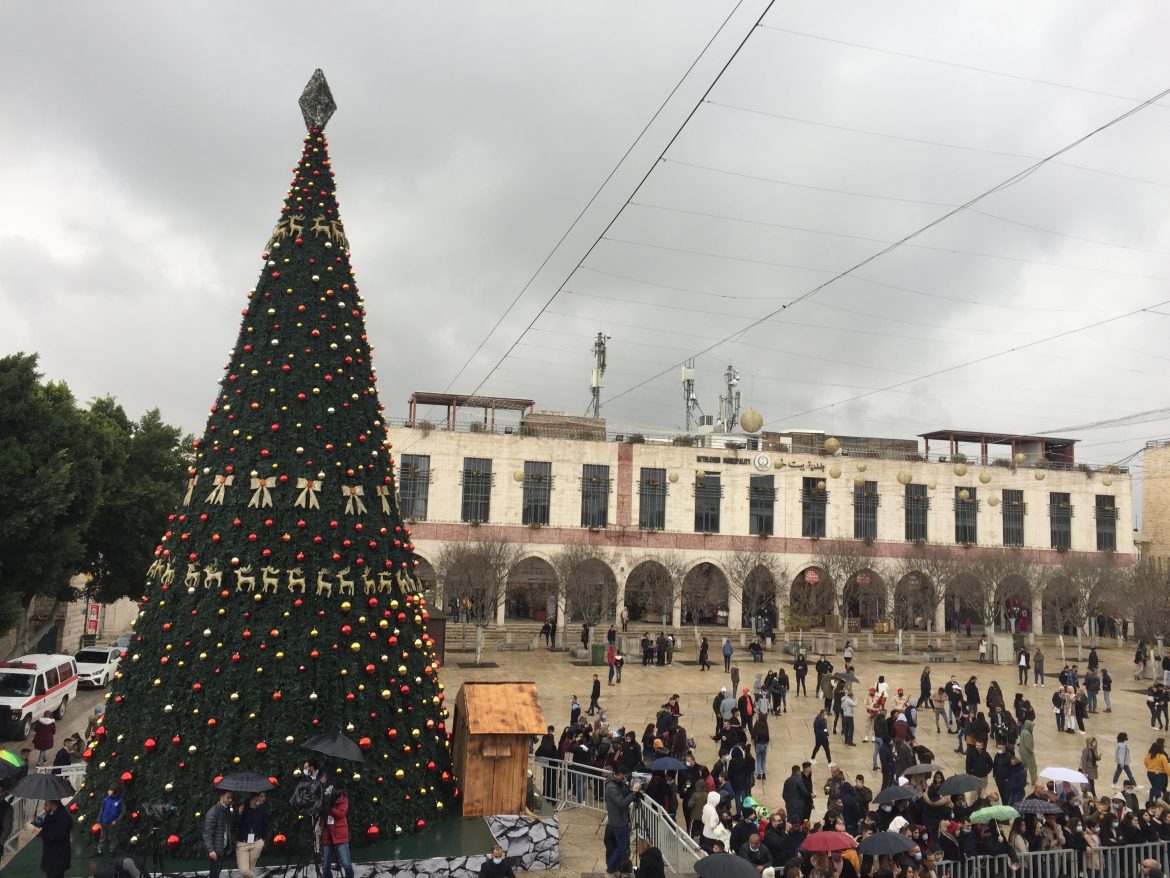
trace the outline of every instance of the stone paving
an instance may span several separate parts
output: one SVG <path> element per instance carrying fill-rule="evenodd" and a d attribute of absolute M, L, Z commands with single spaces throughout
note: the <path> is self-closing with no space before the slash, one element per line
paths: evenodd
<path fill-rule="evenodd" d="M 696 743 L 699 762 L 710 765 L 716 756 L 716 744 L 709 739 L 714 727 L 711 702 L 718 689 L 731 683 L 712 647 L 713 670 L 700 672 L 696 656 L 677 652 L 673 666 L 644 668 L 637 659 L 626 664 L 620 686 L 606 686 L 606 667 L 592 668 L 560 651 L 489 651 L 482 658 L 496 667 L 473 668 L 473 654 L 448 651 L 443 678 L 451 703 L 461 683 L 468 680 L 520 680 L 536 682 L 546 720 L 560 731 L 568 722 L 571 695 L 577 694 L 585 710 L 595 670 L 602 680 L 602 705 L 612 726 L 631 726 L 640 734 L 662 703 L 673 693 L 679 693 L 684 725 Z M 1078 767 L 1086 736 L 1057 733 L 1050 700 L 1062 662 L 1056 638 L 1041 638 L 1049 685 L 1020 687 L 1015 666 L 980 664 L 974 640 L 961 640 L 964 662 L 936 662 L 930 667 L 935 688 L 955 674 L 962 683 L 975 674 L 982 695 L 993 680 L 999 683 L 1009 709 L 1017 690 L 1033 703 L 1037 718 L 1035 734 L 1038 768 L 1055 765 Z M 1150 728 L 1144 697 L 1145 684 L 1134 680 L 1133 642 L 1119 647 L 1114 640 L 1098 648 L 1098 656 L 1113 678 L 1113 713 L 1105 713 L 1103 702 L 1086 723 L 1087 735 L 1096 736 L 1102 757 L 1097 791 L 1111 791 L 1116 733 L 1128 732 L 1138 784 L 1147 785 L 1141 758 L 1149 744 L 1162 733 Z M 788 714 L 771 718 L 768 780 L 757 784 L 752 795 L 771 808 L 781 802 L 781 787 L 792 766 L 808 759 L 813 745 L 811 727 L 821 699 L 790 697 Z M 604 872 L 602 833 L 603 814 L 571 809 L 562 813 L 562 875 Z M 862 683 L 853 688 L 861 697 L 881 673 L 895 691 L 899 686 L 916 699 L 923 663 L 912 657 L 900 662 L 896 653 L 856 653 L 853 666 Z M 855 747 L 845 747 L 840 736 L 832 737 L 832 756 L 850 778 L 861 772 L 875 791 L 880 787 L 880 773 L 872 771 L 873 745 L 863 744 L 860 718 Z M 955 752 L 955 736 L 936 733 L 930 711 L 920 711 L 918 736 L 950 774 L 963 771 L 964 757 Z M 737 653 L 742 686 L 751 685 L 756 674 L 784 665 L 792 679 L 791 656 L 770 650 L 762 663 L 753 663 L 746 652 Z M 822 754 L 814 771 L 817 793 L 829 773 Z M 1065 646 L 1069 665 L 1076 659 L 1075 643 Z M 825 798 L 818 794 L 815 814 L 821 815 Z M 832 658 L 836 670 L 844 667 L 840 655 Z M 809 686 L 816 680 L 810 665 Z M 1084 660 L 1076 662 L 1083 676 Z"/>

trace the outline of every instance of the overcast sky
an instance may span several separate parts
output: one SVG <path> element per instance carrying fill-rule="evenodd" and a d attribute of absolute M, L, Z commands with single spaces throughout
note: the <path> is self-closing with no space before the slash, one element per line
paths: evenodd
<path fill-rule="evenodd" d="M 4 3 L 0 8 L 0 112 L 6 132 L 0 165 L 0 319 L 4 351 L 39 351 L 46 376 L 68 382 L 81 399 L 112 393 L 135 415 L 157 404 L 167 419 L 200 433 L 302 141 L 298 95 L 315 66 L 324 68 L 340 108 L 328 127 L 343 216 L 368 310 L 383 403 L 399 418 L 413 390 L 482 392 L 535 399 L 541 408 L 584 413 L 595 332 L 612 335 L 603 412 L 614 425 L 672 429 L 684 421 L 677 365 L 1170 86 L 1170 7 L 1163 3 L 776 3 L 607 234 L 570 277 L 765 7 L 762 1 L 350 3 L 334 7 L 285 0 L 279 3 Z M 1135 114 L 1025 178 L 697 360 L 701 405 L 713 412 L 727 363 L 740 369 L 745 406 L 760 409 L 770 427 L 906 437 L 941 427 L 1017 432 L 1055 430 L 1167 406 L 1170 316 L 1170 296 L 1170 99 Z M 580 223 L 463 373 L 467 360 L 720 27 L 722 31 Z M 1083 460 L 1113 462 L 1170 431 L 1163 420 L 1112 430 L 1077 430 Z M 991 355 L 991 360 L 850 402 L 851 397 Z M 1137 310 L 1134 315 L 1011 354 L 1010 349 Z M 535 316 L 536 322 L 498 369 L 492 369 Z"/>

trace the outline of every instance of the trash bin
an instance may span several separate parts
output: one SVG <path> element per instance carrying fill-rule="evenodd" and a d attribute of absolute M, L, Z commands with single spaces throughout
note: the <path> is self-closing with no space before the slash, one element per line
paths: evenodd
<path fill-rule="evenodd" d="M 606 656 L 607 644 L 599 643 L 595 643 L 591 645 L 591 660 L 590 664 L 593 666 L 604 666 L 606 663 Z"/>

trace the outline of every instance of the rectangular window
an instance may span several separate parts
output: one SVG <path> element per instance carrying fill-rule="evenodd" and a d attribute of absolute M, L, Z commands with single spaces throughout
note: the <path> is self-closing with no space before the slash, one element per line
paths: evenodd
<path fill-rule="evenodd" d="M 399 490 L 400 511 L 404 518 L 419 521 L 426 521 L 431 473 L 429 455 L 404 454 L 401 458 L 400 473 L 398 486 Z"/>
<path fill-rule="evenodd" d="M 609 473 L 609 465 L 591 465 L 585 464 L 582 469 L 582 484 L 581 527 L 602 528 L 607 527 L 608 502 L 610 486 Z"/>
<path fill-rule="evenodd" d="M 774 535 L 774 507 L 776 494 L 773 475 L 755 475 L 750 477 L 749 494 L 749 534 L 754 535 Z"/>
<path fill-rule="evenodd" d="M 1116 551 L 1117 511 L 1115 496 L 1110 495 L 1097 495 L 1095 499 L 1095 508 L 1097 547 L 1099 551 Z"/>
<path fill-rule="evenodd" d="M 481 523 L 489 521 L 491 489 L 493 479 L 491 459 L 465 458 L 463 470 L 461 521 Z"/>
<path fill-rule="evenodd" d="M 955 540 L 956 544 L 971 545 L 977 544 L 977 531 L 976 516 L 978 507 L 977 492 L 975 488 L 956 486 L 954 490 Z"/>
<path fill-rule="evenodd" d="M 722 489 L 720 474 L 716 472 L 707 472 L 696 476 L 695 485 L 695 531 L 705 533 L 718 533 L 720 529 L 720 506 Z"/>
<path fill-rule="evenodd" d="M 1004 489 L 1002 495 L 1003 545 L 1011 547 L 1024 547 L 1024 521 L 1026 509 L 1024 498 L 1024 492 L 1019 490 Z"/>
<path fill-rule="evenodd" d="M 665 530 L 666 496 L 666 470 L 662 468 L 645 468 L 641 469 L 639 485 L 639 528 L 646 530 Z"/>
<path fill-rule="evenodd" d="M 524 461 L 524 470 L 522 520 L 523 525 L 548 525 L 550 520 L 551 462 Z"/>
<path fill-rule="evenodd" d="M 1051 546 L 1053 549 L 1068 550 L 1071 546 L 1071 520 L 1073 513 L 1070 494 L 1062 492 L 1050 492 L 1049 499 L 1050 531 Z"/>
<path fill-rule="evenodd" d="M 865 481 L 861 484 L 854 485 L 854 538 L 864 540 L 875 540 L 877 536 L 877 515 L 879 500 L 876 481 Z"/>
<path fill-rule="evenodd" d="M 802 536 L 822 538 L 826 536 L 826 528 L 828 493 L 823 480 L 815 478 L 802 478 Z"/>
<path fill-rule="evenodd" d="M 905 488 L 904 499 L 905 513 L 905 540 L 912 542 L 926 542 L 928 538 L 928 518 L 927 514 L 930 502 L 926 484 L 907 484 Z"/>

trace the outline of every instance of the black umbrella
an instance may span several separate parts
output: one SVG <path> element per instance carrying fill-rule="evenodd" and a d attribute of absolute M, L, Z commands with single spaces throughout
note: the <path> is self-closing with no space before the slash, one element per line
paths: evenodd
<path fill-rule="evenodd" d="M 922 794 L 920 792 L 907 786 L 905 787 L 894 785 L 881 790 L 873 800 L 873 804 L 883 804 L 916 799 Z"/>
<path fill-rule="evenodd" d="M 334 732 L 312 736 L 301 744 L 302 748 L 349 761 L 364 762 L 364 757 L 358 745 L 340 732 Z"/>
<path fill-rule="evenodd" d="M 220 781 L 214 785 L 216 789 L 249 794 L 263 792 L 273 789 L 274 785 L 269 779 L 254 772 L 236 772 L 222 777 Z"/>
<path fill-rule="evenodd" d="M 1043 799 L 1039 799 L 1027 798 L 1013 805 L 1020 814 L 1058 814 L 1063 811 L 1058 805 Z"/>
<path fill-rule="evenodd" d="M 686 763 L 672 757 L 666 756 L 655 759 L 647 767 L 653 771 L 683 771 L 687 769 Z"/>
<path fill-rule="evenodd" d="M 694 865 L 694 871 L 703 878 L 759 878 L 759 874 L 748 861 L 738 856 L 726 853 L 715 853 L 701 859 Z"/>
<path fill-rule="evenodd" d="M 983 780 L 967 774 L 957 774 L 945 780 L 941 785 L 939 791 L 940 795 L 956 795 L 963 794 L 980 789 L 983 785 Z"/>
<path fill-rule="evenodd" d="M 893 855 L 908 852 L 914 847 L 914 841 L 898 832 L 891 832 L 887 831 L 876 833 L 861 840 L 858 850 L 860 854 L 876 855 Z"/>
<path fill-rule="evenodd" d="M 859 678 L 851 671 L 844 671 L 832 675 L 832 679 L 836 680 L 840 680 L 851 684 L 860 682 Z"/>
<path fill-rule="evenodd" d="M 68 799 L 74 796 L 75 792 L 71 784 L 59 775 L 34 773 L 27 775 L 16 782 L 10 791 L 12 795 L 23 798 L 41 800 L 57 800 Z"/>

